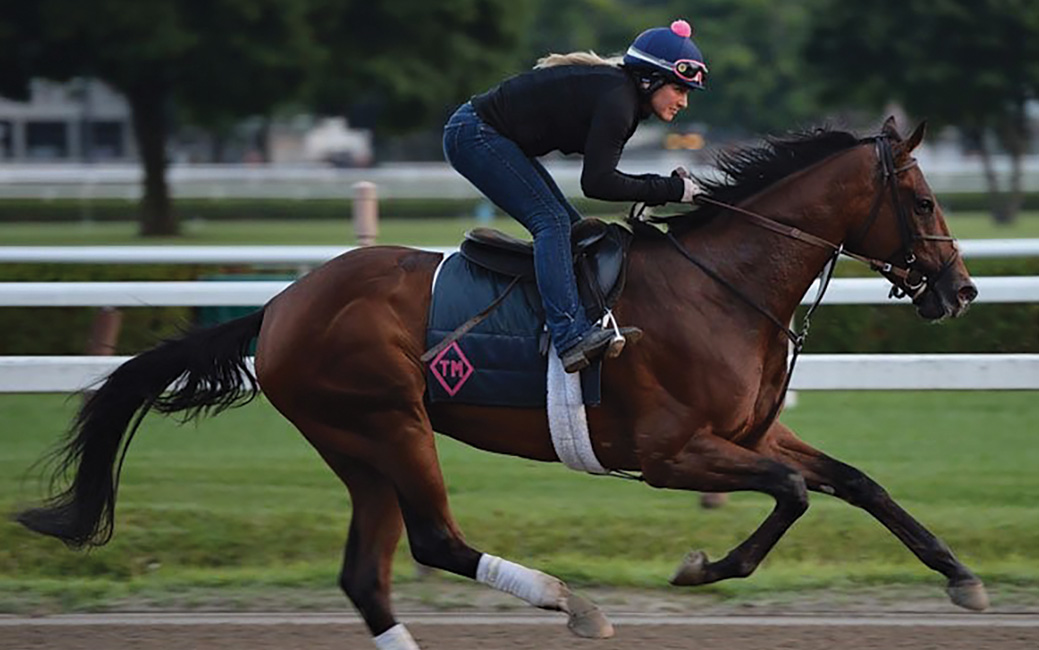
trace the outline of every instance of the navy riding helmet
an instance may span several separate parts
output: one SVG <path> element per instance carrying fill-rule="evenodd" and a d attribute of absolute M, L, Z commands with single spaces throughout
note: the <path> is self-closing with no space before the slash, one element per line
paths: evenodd
<path fill-rule="evenodd" d="M 700 50 L 691 39 L 692 27 L 684 20 L 676 20 L 668 27 L 662 27 L 646 30 L 639 35 L 628 49 L 623 59 L 623 65 L 637 74 L 642 89 L 646 94 L 650 94 L 666 83 L 674 83 L 698 90 L 705 90 L 705 81 L 708 70 Z"/>

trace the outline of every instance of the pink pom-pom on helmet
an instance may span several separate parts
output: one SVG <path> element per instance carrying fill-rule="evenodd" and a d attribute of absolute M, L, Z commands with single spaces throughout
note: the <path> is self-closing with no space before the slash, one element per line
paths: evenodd
<path fill-rule="evenodd" d="M 684 38 L 688 38 L 692 36 L 693 30 L 690 24 L 685 20 L 679 19 L 671 22 L 670 28 L 673 33 Z"/>

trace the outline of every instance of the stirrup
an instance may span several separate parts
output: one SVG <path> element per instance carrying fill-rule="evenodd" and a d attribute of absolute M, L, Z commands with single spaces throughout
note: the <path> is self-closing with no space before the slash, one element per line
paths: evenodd
<path fill-rule="evenodd" d="M 602 319 L 601 324 L 604 329 L 613 329 L 614 335 L 607 346 L 604 356 L 611 359 L 616 358 L 621 354 L 628 340 L 625 336 L 618 324 L 611 310 L 607 309 Z M 624 328 L 633 343 L 638 341 L 642 336 L 642 331 L 637 328 Z"/>
<path fill-rule="evenodd" d="M 609 329 L 594 328 L 587 334 L 583 340 L 560 356 L 566 373 L 576 372 L 589 366 L 591 361 L 602 354 L 609 358 L 617 358 L 627 341 L 637 342 L 642 336 L 642 331 L 634 327 L 628 327 L 621 329 L 615 329 L 612 333 Z M 619 350 L 612 354 L 610 349 L 619 342 Z"/>

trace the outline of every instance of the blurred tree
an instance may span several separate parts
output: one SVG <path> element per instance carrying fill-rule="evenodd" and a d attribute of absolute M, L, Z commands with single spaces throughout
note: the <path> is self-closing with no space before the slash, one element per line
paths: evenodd
<path fill-rule="evenodd" d="M 530 68 L 538 58 L 552 52 L 559 53 L 592 50 L 603 56 L 622 55 L 631 42 L 642 30 L 664 24 L 666 13 L 660 8 L 630 0 L 574 0 L 564 3 L 554 0 L 531 0 L 528 4 L 530 10 L 527 27 L 523 31 L 520 45 L 522 69 Z"/>
<path fill-rule="evenodd" d="M 382 0 L 378 1 L 310 0 L 315 5 L 313 22 L 319 40 L 328 45 L 328 53 L 313 78 L 309 97 L 320 113 L 339 115 L 348 114 L 353 124 L 383 132 L 413 129 L 442 122 L 448 108 L 453 108 L 515 66 L 516 48 L 528 11 L 524 3 L 507 0 Z"/>
<path fill-rule="evenodd" d="M 306 2 L 298 0 L 151 0 L 147 3 L 130 0 L 40 0 L 5 3 L 0 11 L 0 36 L 15 47 L 0 51 L 0 92 L 13 97 L 25 96 L 30 78 L 39 77 L 64 80 L 81 75 L 101 78 L 126 96 L 131 109 L 133 128 L 145 171 L 140 233 L 145 236 L 177 234 L 179 225 L 170 205 L 165 175 L 167 131 L 170 111 L 175 102 L 187 106 L 203 123 L 235 115 L 257 114 L 298 91 L 307 78 L 302 72 L 319 64 L 323 52 L 314 41 Z"/>
<path fill-rule="evenodd" d="M 311 103 L 329 114 L 344 114 L 350 106 L 376 106 L 376 128 L 418 127 L 499 76 L 514 55 L 526 8 L 510 0 L 379 0 L 148 0 L 36 0 L 32 2 L 5 2 L 0 8 L 0 94 L 24 98 L 33 76 L 64 80 L 83 75 L 102 79 L 127 96 L 145 173 L 140 234 L 167 235 L 178 233 L 178 221 L 171 209 L 165 177 L 167 132 L 173 107 L 196 123 L 218 131 L 238 118 L 269 114 L 274 107 L 292 101 Z"/>
<path fill-rule="evenodd" d="M 927 117 L 939 125 L 958 125 L 978 148 L 985 167 L 995 221 L 1008 223 L 1015 218 L 1023 199 L 1020 184 L 1022 155 L 1027 149 L 1029 134 L 1025 110 L 1027 101 L 1039 98 L 1039 6 L 1032 0 L 877 0 L 869 4 L 827 0 L 825 6 L 815 14 L 806 57 L 825 84 L 824 98 L 834 105 L 865 104 L 879 108 L 891 99 L 899 102 L 911 113 Z M 1007 193 L 1001 192 L 992 165 L 992 143 L 997 141 L 1011 157 L 1012 171 Z"/>
<path fill-rule="evenodd" d="M 696 43 L 701 47 L 710 69 L 707 91 L 692 96 L 689 110 L 679 116 L 677 124 L 695 122 L 732 132 L 784 132 L 816 119 L 822 113 L 815 99 L 817 92 L 813 79 L 803 74 L 801 52 L 808 35 L 810 13 L 819 0 L 789 0 L 778 4 L 769 0 L 702 0 L 694 6 L 675 0 L 579 0 L 563 4 L 553 0 L 531 1 L 530 28 L 524 31 L 521 43 L 523 66 L 528 67 L 538 57 L 550 51 L 559 52 L 592 49 L 603 55 L 622 54 L 634 38 L 644 29 L 667 25 L 674 19 L 685 18 L 694 26 Z"/>
<path fill-rule="evenodd" d="M 669 14 L 663 24 L 674 18 L 685 17 L 695 27 L 694 39 L 702 50 L 710 71 L 706 92 L 696 93 L 692 98 L 685 119 L 705 123 L 732 132 L 781 133 L 802 128 L 819 119 L 822 112 L 816 100 L 817 91 L 815 78 L 805 72 L 801 52 L 808 37 L 811 15 L 818 0 L 788 0 L 780 3 L 769 0 L 701 0 L 692 6 L 685 2 L 667 2 Z"/>
<path fill-rule="evenodd" d="M 577 0 L 563 4 L 555 0 L 531 0 L 519 46 L 520 55 L 516 72 L 529 68 L 537 58 L 547 53 L 591 49 L 605 56 L 621 54 L 642 30 L 665 25 L 677 18 L 685 18 L 695 26 L 695 39 L 704 53 L 711 71 L 707 92 L 694 94 L 688 111 L 677 121 L 705 123 L 717 129 L 740 132 L 783 132 L 817 119 L 822 111 L 815 100 L 817 90 L 812 79 L 802 74 L 801 52 L 808 35 L 810 13 L 819 0 L 800 0 L 775 3 L 770 0 L 703 0 L 694 6 L 675 0 Z"/>

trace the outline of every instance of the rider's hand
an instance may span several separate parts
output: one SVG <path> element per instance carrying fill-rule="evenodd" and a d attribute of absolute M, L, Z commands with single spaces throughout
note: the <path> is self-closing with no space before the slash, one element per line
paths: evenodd
<path fill-rule="evenodd" d="M 672 171 L 671 176 L 681 178 L 684 185 L 684 190 L 681 202 L 686 203 L 691 203 L 695 202 L 696 197 L 704 192 L 703 188 L 693 180 L 691 175 L 684 167 L 677 167 Z"/>

